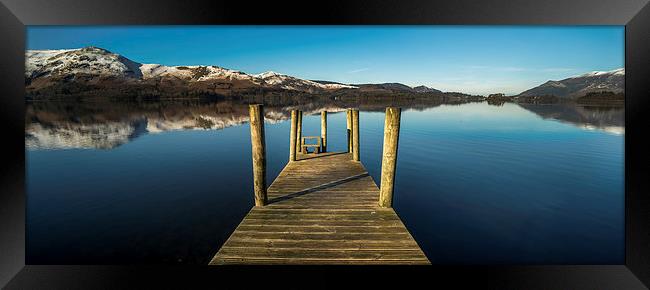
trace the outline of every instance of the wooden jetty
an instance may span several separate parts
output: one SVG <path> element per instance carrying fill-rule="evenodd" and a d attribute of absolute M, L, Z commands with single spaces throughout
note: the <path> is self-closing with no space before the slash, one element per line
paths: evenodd
<path fill-rule="evenodd" d="M 326 111 L 321 114 L 322 120 L 321 141 L 322 148 L 312 153 L 297 145 L 302 135 L 302 112 L 292 111 L 289 162 L 270 186 L 266 189 L 263 109 L 262 105 L 250 105 L 255 205 L 212 259 L 211 264 L 431 264 L 392 208 L 392 197 L 399 130 L 400 108 L 387 108 L 382 164 L 381 191 L 359 160 L 359 110 L 347 110 L 348 152 L 326 152 Z"/>

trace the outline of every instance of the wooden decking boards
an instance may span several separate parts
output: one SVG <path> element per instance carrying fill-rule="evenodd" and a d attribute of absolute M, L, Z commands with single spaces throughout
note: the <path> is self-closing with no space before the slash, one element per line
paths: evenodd
<path fill-rule="evenodd" d="M 213 258 L 209 264 L 431 264 L 392 208 L 382 208 L 378 206 L 379 189 L 362 164 L 352 160 L 352 154 L 345 153 L 297 154 L 297 161 L 289 162 L 267 190 L 268 206 L 253 207 Z"/>

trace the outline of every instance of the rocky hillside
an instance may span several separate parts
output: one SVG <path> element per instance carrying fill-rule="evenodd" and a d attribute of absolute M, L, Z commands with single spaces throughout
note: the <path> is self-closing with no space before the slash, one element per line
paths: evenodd
<path fill-rule="evenodd" d="M 596 71 L 573 77 L 568 78 L 558 81 L 549 81 L 541 85 L 523 92 L 517 95 L 523 97 L 546 96 L 553 96 L 561 98 L 576 99 L 593 92 L 603 92 L 620 93 L 624 92 L 624 85 L 625 71 L 623 67 L 612 71 Z"/>
<path fill-rule="evenodd" d="M 316 94 L 324 94 L 336 92 L 338 96 L 343 91 L 364 92 L 374 92 L 443 93 L 438 90 L 422 86 L 412 87 L 397 83 L 351 85 L 325 81 L 312 81 L 270 71 L 259 74 L 251 74 L 215 66 L 167 66 L 159 64 L 142 64 L 99 47 L 87 47 L 78 49 L 54 50 L 30 50 L 26 52 L 25 84 L 28 98 L 41 98 L 73 96 L 153 96 L 222 95 L 231 95 L 266 92 L 294 92 Z"/>

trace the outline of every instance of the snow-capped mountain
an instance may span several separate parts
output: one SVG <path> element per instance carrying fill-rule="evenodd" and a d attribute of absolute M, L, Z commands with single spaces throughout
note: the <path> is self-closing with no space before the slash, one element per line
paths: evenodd
<path fill-rule="evenodd" d="M 441 93 L 441 91 L 436 89 L 427 87 L 427 86 L 422 85 L 420 86 L 413 87 L 413 90 L 419 93 Z"/>
<path fill-rule="evenodd" d="M 60 96 L 93 92 L 104 95 L 159 95 L 163 94 L 180 95 L 191 93 L 212 93 L 226 95 L 237 93 L 256 93 L 260 90 L 271 91 L 291 91 L 307 93 L 322 93 L 343 90 L 358 90 L 360 86 L 323 81 L 311 81 L 271 71 L 258 74 L 248 74 L 240 71 L 214 66 L 195 65 L 191 66 L 169 66 L 158 64 L 142 64 L 102 48 L 90 46 L 78 49 L 46 50 L 30 50 L 26 51 L 25 80 L 28 96 L 36 97 L 56 95 Z M 383 90 L 394 91 L 406 91 L 414 93 L 427 93 L 440 91 L 422 86 L 413 88 L 402 84 L 364 84 L 363 91 Z"/>
<path fill-rule="evenodd" d="M 305 80 L 282 74 L 270 71 L 259 74 L 253 76 L 262 81 L 263 85 L 271 87 L 275 87 L 283 89 L 291 90 L 304 91 L 308 91 L 315 88 L 326 90 L 346 89 L 356 89 L 357 87 L 349 85 L 332 83 L 324 84 L 308 80 Z"/>
<path fill-rule="evenodd" d="M 141 64 L 139 68 L 142 73 L 142 78 L 145 80 L 166 77 L 171 77 L 183 80 L 199 82 L 199 81 L 222 80 L 238 80 L 249 81 L 259 85 L 260 81 L 255 77 L 239 71 L 227 69 L 216 66 L 166 66 L 158 64 Z"/>
<path fill-rule="evenodd" d="M 131 85 L 157 86 L 161 84 L 169 86 L 185 86 L 190 89 L 213 90 L 218 93 L 225 90 L 254 90 L 259 88 L 297 91 L 310 93 L 343 89 L 353 89 L 357 87 L 341 84 L 323 84 L 273 72 L 269 72 L 253 75 L 238 71 L 215 66 L 168 66 L 157 64 L 142 64 L 104 49 L 95 47 L 87 47 L 79 49 L 51 50 L 30 50 L 26 52 L 26 61 L 25 78 L 28 91 L 57 88 L 64 84 L 104 86 L 115 86 L 127 82 Z"/>
<path fill-rule="evenodd" d="M 620 93 L 624 91 L 624 87 L 625 71 L 623 67 L 612 71 L 596 71 L 568 78 L 558 81 L 549 81 L 537 87 L 522 92 L 519 96 L 542 96 L 551 95 L 563 98 L 568 98 L 575 99 L 592 92 L 605 92 Z"/>
<path fill-rule="evenodd" d="M 127 78 L 142 78 L 142 73 L 139 68 L 142 65 L 117 54 L 114 54 L 104 49 L 93 47 L 86 47 L 79 49 L 57 50 L 30 50 L 26 52 L 26 62 L 25 77 L 32 79 L 56 75 L 71 75 L 82 74 L 108 76 L 122 77 Z"/>

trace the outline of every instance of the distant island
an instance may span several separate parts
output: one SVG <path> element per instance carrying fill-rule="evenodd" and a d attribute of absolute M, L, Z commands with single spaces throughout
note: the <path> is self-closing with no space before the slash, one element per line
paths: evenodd
<path fill-rule="evenodd" d="M 594 72 L 558 81 L 550 81 L 514 96 L 507 96 L 503 94 L 493 94 L 486 97 L 458 92 L 445 92 L 422 85 L 413 87 L 399 83 L 359 84 L 345 84 L 324 80 L 307 80 L 271 71 L 258 74 L 251 74 L 215 66 L 168 66 L 157 64 L 142 64 L 105 49 L 91 46 L 77 49 L 53 50 L 27 50 L 26 55 L 25 84 L 27 100 L 85 98 L 144 99 L 201 97 L 236 98 L 243 96 L 264 97 L 302 97 L 316 98 L 320 97 L 349 99 L 356 98 L 433 98 L 452 101 L 487 101 L 494 104 L 509 102 L 536 103 L 571 102 L 586 103 L 603 103 L 623 101 L 624 68 L 606 72 Z"/>

